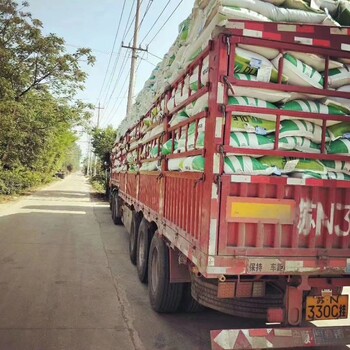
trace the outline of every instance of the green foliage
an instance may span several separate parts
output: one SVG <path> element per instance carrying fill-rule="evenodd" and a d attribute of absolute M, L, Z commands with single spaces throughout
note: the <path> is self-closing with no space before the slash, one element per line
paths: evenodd
<path fill-rule="evenodd" d="M 24 10 L 29 6 L 25 2 L 20 5 L 11 0 L 2 0 L 0 4 L 0 163 L 0 193 L 14 193 L 48 180 L 57 170 L 69 168 L 78 171 L 81 153 L 76 143 L 78 137 L 74 131 L 77 126 L 86 126 L 90 120 L 92 106 L 73 99 L 76 93 L 81 90 L 86 79 L 86 73 L 81 70 L 79 61 L 83 60 L 90 64 L 94 64 L 94 58 L 87 48 L 78 49 L 74 54 L 69 54 L 65 51 L 64 40 L 52 34 L 45 36 L 41 30 L 42 24 L 39 20 L 33 19 L 30 13 Z"/>
<path fill-rule="evenodd" d="M 109 156 L 112 149 L 113 148 L 117 133 L 115 129 L 114 129 L 110 126 L 106 127 L 108 128 L 102 129 L 94 129 L 92 132 L 92 145 L 94 153 L 97 155 L 102 162 L 109 162 Z"/>
<path fill-rule="evenodd" d="M 102 173 L 92 177 L 90 180 L 90 182 L 93 188 L 97 193 L 104 194 L 106 190 L 106 181 L 105 177 Z"/>

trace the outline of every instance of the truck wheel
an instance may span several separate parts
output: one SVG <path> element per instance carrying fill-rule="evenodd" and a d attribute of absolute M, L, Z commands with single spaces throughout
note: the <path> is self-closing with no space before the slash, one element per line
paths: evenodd
<path fill-rule="evenodd" d="M 139 279 L 142 283 L 147 283 L 148 277 L 147 279 L 148 267 L 148 258 L 151 239 L 151 233 L 149 229 L 149 224 L 146 219 L 142 219 L 138 232 L 137 237 L 137 252 L 136 257 L 137 257 L 136 261 L 137 271 Z"/>
<path fill-rule="evenodd" d="M 113 210 L 112 211 L 112 218 L 115 225 L 122 225 L 121 215 L 120 214 L 120 204 L 118 194 L 116 191 L 113 198 L 114 199 L 112 205 Z"/>
<path fill-rule="evenodd" d="M 191 290 L 191 283 L 183 283 L 183 293 L 179 308 L 180 313 L 181 312 L 190 313 L 194 313 L 202 311 L 206 308 L 200 304 L 192 297 Z"/>
<path fill-rule="evenodd" d="M 112 211 L 112 206 L 113 196 L 113 192 L 112 194 L 109 190 L 108 198 L 110 211 L 111 209 Z"/>
<path fill-rule="evenodd" d="M 182 283 L 170 283 L 169 274 L 169 253 L 168 248 L 163 240 L 156 234 L 154 234 L 151 243 L 149 255 L 148 274 L 148 279 L 149 283 L 148 285 L 150 304 L 155 311 L 161 313 L 169 313 L 177 311 L 182 297 L 183 285 Z"/>
<path fill-rule="evenodd" d="M 134 211 L 132 215 L 131 227 L 129 241 L 129 254 L 132 264 L 136 265 L 136 258 L 137 242 L 138 232 L 140 224 L 140 215 L 139 215 Z"/>
<path fill-rule="evenodd" d="M 110 204 L 111 210 L 111 214 L 113 222 L 114 222 L 115 218 L 115 193 L 114 191 L 111 195 L 111 200 Z"/>

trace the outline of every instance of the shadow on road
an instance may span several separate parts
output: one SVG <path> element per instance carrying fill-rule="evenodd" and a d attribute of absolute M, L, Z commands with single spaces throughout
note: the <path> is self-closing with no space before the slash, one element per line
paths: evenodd
<path fill-rule="evenodd" d="M 94 329 L 100 336 L 86 334 L 82 339 L 76 339 L 75 349 L 101 349 L 101 342 L 107 342 L 103 349 L 129 348 L 121 346 L 121 341 L 115 330 L 125 327 L 125 319 L 139 338 L 145 349 L 178 350 L 182 349 L 203 350 L 210 350 L 210 330 L 217 329 L 253 328 L 266 327 L 263 321 L 233 317 L 210 310 L 195 314 L 156 314 L 149 305 L 147 286 L 139 283 L 135 267 L 129 262 L 128 247 L 128 234 L 122 226 L 116 226 L 112 223 L 108 206 L 105 202 L 94 203 L 82 201 L 80 205 L 72 201 L 72 205 L 28 205 L 19 210 L 18 214 L 0 216 L 0 329 L 7 329 L 12 331 L 2 332 L 0 338 L 0 349 L 15 350 L 39 349 L 44 343 L 46 350 L 56 349 L 57 335 L 53 330 L 58 329 Z M 90 198 L 86 192 L 55 191 L 45 191 L 35 194 L 35 197 L 48 198 L 74 198 L 81 199 Z M 63 348 L 72 348 L 72 338 L 62 335 Z M 113 329 L 113 333 L 107 336 L 102 332 Z M 347 347 L 336 348 L 332 350 L 347 349 Z"/>

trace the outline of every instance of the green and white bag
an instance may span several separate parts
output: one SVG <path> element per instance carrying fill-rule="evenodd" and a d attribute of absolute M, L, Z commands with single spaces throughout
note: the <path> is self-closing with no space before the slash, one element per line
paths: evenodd
<path fill-rule="evenodd" d="M 173 116 L 169 123 L 170 127 L 172 127 L 182 122 L 183 121 L 187 120 L 189 117 L 185 111 L 180 111 L 182 112 L 179 112 Z"/>
<path fill-rule="evenodd" d="M 254 88 L 241 86 L 231 84 L 228 93 L 231 96 L 243 96 L 260 99 L 269 102 L 274 103 L 282 101 L 286 101 L 290 99 L 291 95 L 290 93 L 282 91 L 263 89 Z M 253 75 L 237 73 L 234 75 L 236 79 L 248 81 L 259 81 L 257 77 Z"/>
<path fill-rule="evenodd" d="M 201 156 L 196 156 L 192 157 L 189 157 L 184 159 L 184 160 L 180 165 L 182 171 L 189 171 L 200 172 L 204 172 L 205 166 L 205 158 Z"/>
<path fill-rule="evenodd" d="M 328 174 L 321 174 L 310 172 L 294 172 L 289 175 L 294 178 L 309 179 L 314 179 L 327 180 L 328 178 Z"/>
<path fill-rule="evenodd" d="M 240 47 L 236 47 L 235 67 L 234 70 L 235 73 L 240 73 L 254 75 L 258 74 L 259 69 L 263 69 L 266 67 L 270 72 L 270 77 L 266 80 L 274 82 L 278 82 L 278 72 L 270 61 L 264 57 L 254 52 L 249 51 L 241 48 Z M 283 82 L 287 82 L 287 78 L 284 76 Z"/>
<path fill-rule="evenodd" d="M 345 114 L 350 115 L 350 99 L 337 97 L 328 97 L 323 100 L 323 103 L 329 106 L 331 106 L 340 110 L 345 113 Z M 337 91 L 342 92 L 346 92 L 350 93 L 350 85 L 344 85 L 337 89 Z"/>
<path fill-rule="evenodd" d="M 150 150 L 150 157 L 153 158 L 158 157 L 159 149 L 158 145 L 154 147 Z"/>
<path fill-rule="evenodd" d="M 245 97 L 246 96 L 240 97 L 236 97 L 230 96 L 228 99 L 228 105 L 231 106 L 244 106 L 260 108 L 277 109 L 278 109 L 275 105 L 266 101 L 257 98 Z"/>
<path fill-rule="evenodd" d="M 350 161 L 348 162 L 343 161 L 339 161 L 323 160 L 322 162 L 329 172 L 343 173 L 349 175 L 350 175 Z"/>
<path fill-rule="evenodd" d="M 260 149 L 267 150 L 272 150 L 274 147 L 274 142 L 269 138 L 265 136 L 250 133 L 238 132 L 232 132 L 230 138 L 230 146 L 238 148 Z"/>
<path fill-rule="evenodd" d="M 152 162 L 144 162 L 141 166 L 139 170 L 142 171 L 155 171 L 159 170 L 159 168 L 158 161 L 154 161 Z"/>
<path fill-rule="evenodd" d="M 334 88 L 338 88 L 342 86 L 350 84 L 350 68 L 349 66 L 345 66 L 341 68 L 337 68 L 329 70 L 329 76 L 328 81 L 329 87 Z"/>
<path fill-rule="evenodd" d="M 191 117 L 198 114 L 199 113 L 205 111 L 208 107 L 208 93 L 205 94 L 193 102 L 186 106 L 185 111 L 188 116 Z"/>
<path fill-rule="evenodd" d="M 350 181 L 350 175 L 349 175 L 342 173 L 329 172 L 328 174 L 328 178 L 331 180 L 341 180 Z"/>
<path fill-rule="evenodd" d="M 329 127 L 328 130 L 329 135 L 332 141 L 336 140 L 341 138 L 350 139 L 350 122 L 343 122 L 336 124 Z"/>
<path fill-rule="evenodd" d="M 276 58 L 272 60 L 273 65 L 278 69 L 279 65 L 279 60 L 283 58 L 283 65 L 284 69 L 283 72 L 288 78 L 288 83 L 292 85 L 309 87 L 310 86 L 320 89 L 324 88 L 323 87 L 323 78 L 321 74 L 311 67 L 289 54 L 279 54 Z"/>
<path fill-rule="evenodd" d="M 281 121 L 280 138 L 298 136 L 310 139 L 313 143 L 321 143 L 322 139 L 322 129 L 320 126 L 305 120 L 291 119 Z M 327 134 L 326 136 L 326 140 L 330 140 Z"/>
<path fill-rule="evenodd" d="M 304 112 L 313 113 L 324 114 L 341 115 L 345 115 L 345 113 L 339 108 L 335 106 L 330 105 L 326 105 L 316 101 L 298 100 L 295 100 L 288 102 L 280 108 L 283 110 L 297 111 Z"/>
<path fill-rule="evenodd" d="M 234 155 L 225 157 L 224 164 L 224 172 L 227 174 L 233 174 L 256 175 L 270 175 L 277 171 L 276 167 L 271 166 L 267 166 L 263 164 L 257 159 L 245 156 L 232 156 Z"/>
<path fill-rule="evenodd" d="M 350 140 L 346 139 L 339 139 L 337 140 L 332 142 L 328 145 L 327 146 L 327 152 L 330 154 L 340 154 L 348 156 L 350 156 Z"/>
<path fill-rule="evenodd" d="M 275 132 L 276 128 L 276 122 L 272 121 L 265 120 L 254 116 L 244 115 L 233 115 L 232 118 L 231 131 L 234 132 L 238 131 L 242 132 L 255 133 L 260 135 L 264 135 Z"/>
<path fill-rule="evenodd" d="M 176 158 L 174 159 L 169 159 L 168 162 L 168 170 L 171 171 L 181 171 L 182 165 L 185 159 L 186 158 Z"/>
<path fill-rule="evenodd" d="M 279 149 L 286 150 L 294 150 L 302 152 L 311 153 L 319 153 L 321 152 L 320 145 L 315 143 L 308 139 L 304 137 L 284 137 L 279 140 Z"/>
<path fill-rule="evenodd" d="M 263 165 L 271 167 L 276 167 L 281 174 L 284 174 L 289 173 L 294 171 L 298 164 L 299 160 L 300 159 L 293 159 L 285 157 L 267 156 L 265 156 L 259 159 L 259 160 Z"/>
<path fill-rule="evenodd" d="M 162 155 L 168 155 L 173 153 L 172 148 L 174 142 L 174 152 L 176 152 L 177 147 L 178 149 L 178 144 L 177 140 L 170 139 L 162 145 L 162 152 L 161 150 Z"/>

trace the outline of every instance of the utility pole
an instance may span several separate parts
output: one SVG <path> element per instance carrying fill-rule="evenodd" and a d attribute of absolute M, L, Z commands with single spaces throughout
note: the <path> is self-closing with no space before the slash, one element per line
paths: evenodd
<path fill-rule="evenodd" d="M 100 101 L 97 108 L 96 106 L 96 108 L 98 111 L 97 121 L 96 128 L 97 129 L 99 128 L 100 120 L 100 111 L 105 108 L 101 107 Z M 97 170 L 97 156 L 95 153 L 94 158 L 94 166 L 93 175 L 96 176 Z"/>
<path fill-rule="evenodd" d="M 137 5 L 136 9 L 135 22 L 134 32 L 133 45 L 132 47 L 128 46 L 124 46 L 123 42 L 121 47 L 125 48 L 132 49 L 131 66 L 128 95 L 127 112 L 127 117 L 129 117 L 133 101 L 134 92 L 136 76 L 137 55 L 138 51 L 146 51 L 147 53 L 147 49 L 143 49 L 139 47 L 137 47 L 138 45 L 138 41 L 140 16 L 141 0 L 137 0 Z"/>

